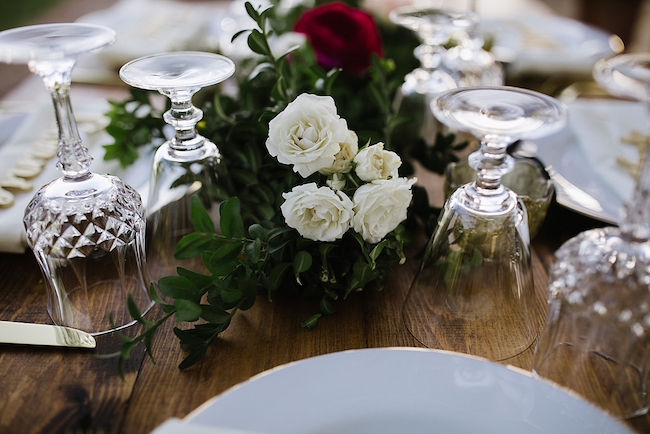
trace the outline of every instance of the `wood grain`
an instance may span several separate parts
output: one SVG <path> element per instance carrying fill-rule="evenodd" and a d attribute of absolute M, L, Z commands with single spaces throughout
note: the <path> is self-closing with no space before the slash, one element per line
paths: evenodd
<path fill-rule="evenodd" d="M 137 348 L 125 371 L 124 381 L 118 377 L 116 360 L 99 360 L 91 355 L 115 351 L 121 343 L 113 336 L 99 337 L 97 351 L 0 345 L 0 433 L 54 433 L 95 432 L 136 434 L 147 433 L 171 416 L 183 417 L 210 398 L 261 372 L 286 363 L 327 353 L 352 349 L 399 346 L 414 347 L 420 346 L 404 326 L 401 310 L 419 262 L 416 256 L 419 245 L 410 250 L 407 263 L 390 274 L 382 291 L 368 290 L 352 294 L 346 302 L 337 304 L 338 313 L 321 319 L 314 330 L 308 331 L 299 326 L 300 320 L 314 313 L 316 306 L 311 301 L 280 297 L 271 302 L 260 296 L 253 308 L 236 316 L 231 326 L 208 352 L 204 360 L 191 369 L 181 372 L 177 367 L 184 356 L 172 331 L 173 323 L 164 324 L 155 339 L 154 362 L 144 355 L 143 347 Z M 33 255 L 29 252 L 21 255 L 0 254 L 0 319 L 51 324 L 46 308 L 44 285 Z M 561 244 L 579 232 L 602 224 L 553 205 L 538 237 L 534 240 L 532 262 L 535 290 L 534 316 L 539 331 L 545 322 L 547 272 L 553 261 L 553 254 Z M 40 19 L 41 22 L 70 21 L 89 11 L 106 7 L 116 0 L 70 0 Z M 0 95 L 4 94 L 29 73 L 26 68 L 0 66 Z M 502 362 L 530 371 L 534 343 L 525 352 Z M 639 417 L 629 422 L 638 432 L 650 432 L 649 417 Z M 150 315 L 160 314 L 156 309 Z"/>

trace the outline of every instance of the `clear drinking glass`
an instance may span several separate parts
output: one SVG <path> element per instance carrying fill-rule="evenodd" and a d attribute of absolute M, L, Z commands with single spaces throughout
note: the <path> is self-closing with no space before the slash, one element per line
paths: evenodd
<path fill-rule="evenodd" d="M 145 215 L 139 194 L 115 176 L 94 174 L 89 170 L 92 159 L 86 148 L 82 146 L 69 98 L 70 76 L 78 55 L 112 44 L 116 32 L 106 27 L 84 24 L 47 24 L 12 29 L 0 33 L 0 60 L 9 63 L 27 63 L 30 71 L 41 76 L 52 97 L 59 129 L 58 168 L 64 173 L 62 177 L 42 187 L 27 206 L 24 218 L 28 244 L 32 249 L 43 274 L 47 290 L 48 311 L 56 324 L 80 329 L 97 335 L 134 324 L 127 307 L 127 296 L 131 295 L 141 312 L 147 312 L 153 304 L 148 292 L 149 280 L 146 272 L 145 249 Z M 113 325 L 108 319 L 112 313 Z"/>
<path fill-rule="evenodd" d="M 203 118 L 203 112 L 192 104 L 192 96 L 203 87 L 220 83 L 232 75 L 235 69 L 233 62 L 224 56 L 201 52 L 172 52 L 143 57 L 125 64 L 120 70 L 121 79 L 131 86 L 159 92 L 171 99 L 171 109 L 164 114 L 164 120 L 176 129 L 175 137 L 165 142 L 157 151 L 154 158 L 147 209 L 149 231 L 148 240 L 149 272 L 156 281 L 163 276 L 175 273 L 177 262 L 173 257 L 175 246 L 181 238 L 194 230 L 190 217 L 191 196 L 196 193 L 214 220 L 218 220 L 219 190 L 219 180 L 223 175 L 224 169 L 220 153 L 216 145 L 196 132 L 195 126 Z M 196 269 L 201 267 L 200 260 L 182 266 Z"/>
<path fill-rule="evenodd" d="M 549 311 L 546 325 L 535 350 L 533 362 L 533 373 L 570 388 L 617 417 L 632 417 L 647 413 L 650 406 L 650 256 L 650 159 L 646 151 L 642 156 L 641 170 L 633 197 L 626 202 L 618 229 L 613 227 L 586 231 L 566 242 L 556 253 L 556 260 L 549 273 Z M 620 55 L 609 60 L 601 60 L 594 66 L 594 76 L 599 84 L 615 95 L 637 99 L 650 106 L 650 54 Z"/>
<path fill-rule="evenodd" d="M 404 6 L 391 11 L 389 17 L 392 22 L 415 32 L 423 43 L 415 49 L 414 55 L 420 60 L 421 65 L 413 71 L 407 74 L 398 94 L 395 103 L 399 110 L 421 116 L 420 122 L 422 126 L 420 136 L 430 143 L 434 140 L 437 129 L 436 122 L 429 108 L 430 102 L 440 93 L 458 86 L 450 73 L 443 68 L 442 59 L 445 51 L 444 44 L 448 42 L 451 34 L 455 30 L 468 28 L 478 23 L 478 16 L 472 12 L 456 12 L 428 7 Z"/>
<path fill-rule="evenodd" d="M 521 138 L 533 138 L 556 131 L 566 123 L 567 114 L 564 106 L 552 98 L 535 92 L 510 87 L 477 87 L 451 90 L 439 96 L 431 105 L 435 115 L 441 122 L 454 129 L 471 133 L 481 139 L 481 148 L 469 156 L 469 163 L 477 173 L 476 180 L 459 188 L 448 199 L 438 221 L 438 225 L 428 244 L 419 270 L 413 282 L 403 308 L 403 319 L 411 334 L 424 346 L 482 356 L 492 360 L 504 360 L 519 354 L 531 345 L 537 334 L 532 317 L 534 294 L 527 213 L 516 194 L 501 184 L 501 177 L 512 169 L 514 161 L 506 152 L 508 145 Z"/>
<path fill-rule="evenodd" d="M 500 64 L 496 62 L 493 55 L 489 52 L 483 49 L 484 43 L 484 39 L 477 30 L 479 20 L 464 29 L 460 29 L 453 34 L 457 44 L 445 52 L 443 58 L 443 65 L 450 73 L 458 87 L 481 86 L 500 86 L 504 84 L 504 71 Z"/>

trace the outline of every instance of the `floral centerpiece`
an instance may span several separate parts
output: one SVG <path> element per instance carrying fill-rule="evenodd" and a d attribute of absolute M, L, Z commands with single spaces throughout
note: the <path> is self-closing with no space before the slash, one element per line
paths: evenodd
<path fill-rule="evenodd" d="M 147 320 L 130 302 L 130 314 L 146 327 L 144 332 L 132 338 L 119 334 L 124 343 L 120 351 L 106 356 L 128 359 L 134 347 L 143 340 L 150 351 L 157 328 L 170 318 L 191 326 L 174 328 L 182 347 L 190 352 L 179 367 L 187 368 L 201 359 L 209 347 L 228 326 L 235 312 L 252 308 L 258 293 L 272 298 L 279 290 L 316 299 L 315 313 L 302 321 L 302 326 L 312 328 L 321 316 L 334 313 L 336 306 L 352 293 L 370 286 L 380 290 L 387 272 L 406 260 L 403 249 L 415 224 L 434 216 L 423 188 L 415 186 L 410 164 L 399 153 L 415 151 L 441 171 L 447 161 L 454 160 L 450 138 L 441 137 L 434 147 L 424 147 L 423 141 L 412 134 L 411 116 L 394 112 L 392 105 L 396 90 L 413 64 L 412 59 L 402 68 L 386 56 L 391 52 L 399 56 L 417 44 L 410 33 L 386 26 L 392 45 L 382 46 L 380 33 L 370 14 L 342 3 L 330 3 L 310 9 L 298 8 L 279 18 L 272 7 L 260 11 L 246 2 L 246 10 L 256 27 L 236 33 L 232 40 L 245 37 L 254 55 L 242 62 L 236 96 L 216 95 L 204 102 L 204 120 L 198 125 L 201 134 L 218 144 L 228 171 L 221 186 L 207 192 L 211 200 L 221 201 L 218 229 L 201 204 L 205 197 L 193 197 L 191 218 L 197 231 L 185 237 L 177 244 L 174 256 L 180 261 L 200 256 L 206 269 L 205 274 L 179 267 L 175 276 L 162 277 L 149 292 L 165 314 L 155 321 Z M 118 158 L 125 165 L 137 159 L 138 147 L 161 140 L 164 124 L 146 92 L 133 90 L 131 100 L 112 104 L 108 131 L 116 141 L 106 147 L 106 158 Z M 273 48 L 274 33 L 281 33 L 293 21 L 295 31 L 305 33 L 309 42 L 278 55 Z"/>

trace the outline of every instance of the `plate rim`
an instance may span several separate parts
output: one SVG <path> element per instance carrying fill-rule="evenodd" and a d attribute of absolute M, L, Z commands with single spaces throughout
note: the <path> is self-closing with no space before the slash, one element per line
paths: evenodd
<path fill-rule="evenodd" d="M 507 364 L 501 364 L 479 356 L 438 349 L 415 347 L 404 347 L 393 346 L 389 347 L 365 348 L 342 350 L 308 357 L 279 365 L 261 372 L 246 380 L 232 386 L 209 399 L 188 414 L 182 419 L 184 423 L 192 424 L 193 420 L 212 405 L 216 401 L 237 391 L 258 380 L 279 371 L 289 369 L 293 366 L 306 363 L 314 363 L 313 360 L 331 357 L 343 357 L 347 354 L 392 352 L 413 353 L 417 352 L 435 354 L 444 357 L 452 357 L 482 363 L 486 363 L 496 369 L 508 371 L 516 375 L 520 375 L 531 380 L 556 389 L 592 409 L 602 414 L 621 429 L 623 433 L 635 433 L 630 427 L 604 409 L 592 403 L 581 396 L 576 392 L 552 381 L 548 380 L 522 368 Z"/>

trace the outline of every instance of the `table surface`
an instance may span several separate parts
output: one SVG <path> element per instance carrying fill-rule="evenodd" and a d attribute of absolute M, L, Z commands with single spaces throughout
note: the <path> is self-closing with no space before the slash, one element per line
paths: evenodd
<path fill-rule="evenodd" d="M 52 432 L 72 432 L 147 433 L 169 417 L 183 417 L 210 398 L 261 372 L 285 363 L 332 352 L 353 349 L 402 346 L 407 347 L 420 346 L 404 326 L 401 316 L 401 308 L 418 265 L 413 253 L 417 251 L 417 246 L 411 249 L 408 262 L 389 275 L 383 291 L 367 290 L 351 295 L 335 315 L 324 317 L 312 331 L 301 328 L 298 322 L 313 312 L 314 302 L 279 297 L 271 303 L 262 295 L 251 310 L 237 314 L 230 327 L 209 351 L 202 362 L 185 372 L 176 368 L 185 355 L 172 331 L 174 324 L 171 320 L 160 329 L 155 339 L 153 354 L 155 363 L 146 356 L 140 345 L 125 368 L 125 380 L 119 378 L 116 359 L 104 360 L 93 358 L 92 354 L 113 352 L 119 348 L 120 341 L 112 335 L 98 337 L 96 351 L 3 345 L 0 349 L 0 433 Z M 0 320 L 42 323 L 51 323 L 46 307 L 44 282 L 32 252 L 21 254 L 0 254 Z M 603 224 L 553 204 L 540 233 L 533 242 L 533 267 L 536 295 L 536 318 L 541 329 L 546 316 L 547 272 L 553 261 L 553 254 L 562 243 L 580 232 Z M 69 21 L 90 10 L 106 6 L 115 0 L 71 0 L 42 19 L 42 21 Z M 28 74 L 26 68 L 0 66 L 0 95 L 4 94 Z M 531 370 L 532 348 L 504 363 Z M 640 417 L 629 422 L 638 432 L 650 432 L 650 417 Z"/>

